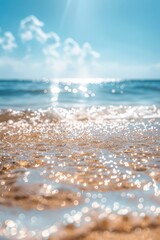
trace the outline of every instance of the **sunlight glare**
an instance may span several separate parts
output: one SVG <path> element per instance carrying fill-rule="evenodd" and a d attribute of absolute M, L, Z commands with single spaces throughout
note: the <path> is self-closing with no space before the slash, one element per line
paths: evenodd
<path fill-rule="evenodd" d="M 62 28 L 65 22 L 66 18 L 68 14 L 68 13 L 72 0 L 67 0 L 66 3 L 64 14 L 62 20 L 60 28 Z"/>

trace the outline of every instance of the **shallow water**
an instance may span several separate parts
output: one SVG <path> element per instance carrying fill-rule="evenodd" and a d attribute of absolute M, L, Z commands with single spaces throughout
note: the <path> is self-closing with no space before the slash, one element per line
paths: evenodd
<path fill-rule="evenodd" d="M 97 104 L 84 103 L 84 108 L 80 100 L 72 104 L 66 100 L 67 107 L 62 107 L 62 101 L 56 100 L 57 107 L 50 104 L 50 108 L 45 108 L 38 110 L 34 110 L 35 105 L 31 104 L 32 98 L 23 105 L 23 98 L 21 107 L 14 103 L 21 99 L 18 93 L 15 97 L 7 96 L 13 100 L 11 105 L 0 111 L 0 145 L 1 149 L 0 156 L 0 239 L 47 239 L 75 239 L 79 237 L 83 238 L 93 232 L 102 231 L 130 233 L 136 229 L 151 228 L 160 226 L 160 127 L 158 98 L 149 99 L 150 105 L 140 103 L 131 106 L 128 99 L 128 104 L 119 106 L 116 99 L 116 105 L 112 106 L 97 98 Z M 31 110 L 26 110 L 28 105 Z M 37 102 L 38 107 L 41 102 Z"/>

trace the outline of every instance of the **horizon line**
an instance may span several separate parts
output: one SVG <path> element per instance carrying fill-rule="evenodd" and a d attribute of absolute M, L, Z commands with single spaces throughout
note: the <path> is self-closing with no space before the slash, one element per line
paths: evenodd
<path fill-rule="evenodd" d="M 16 77 L 18 78 L 0 78 L 0 81 L 36 81 L 53 82 L 51 81 L 58 82 L 78 82 L 78 80 L 80 80 L 87 83 L 93 83 L 108 82 L 112 82 L 129 81 L 146 81 L 144 80 L 151 81 L 159 81 L 160 79 L 160 78 L 122 78 L 100 77 L 101 78 L 95 77 L 66 77 L 62 78 L 64 77 L 44 78 L 45 77 L 39 78 L 20 78 Z"/>

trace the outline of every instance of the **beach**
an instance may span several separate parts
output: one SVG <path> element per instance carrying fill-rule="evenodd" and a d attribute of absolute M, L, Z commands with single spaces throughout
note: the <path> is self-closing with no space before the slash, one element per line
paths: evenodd
<path fill-rule="evenodd" d="M 2 109 L 0 115 L 0 144 L 1 148 L 0 163 L 0 239 L 47 239 L 51 240 L 72 239 L 92 240 L 101 239 L 127 239 L 131 240 L 135 239 L 158 240 L 160 231 L 160 173 L 159 169 L 160 163 L 160 126 L 159 109 L 157 105 L 145 106 L 102 106 L 93 106 L 62 108 L 31 110 L 33 109 Z"/>

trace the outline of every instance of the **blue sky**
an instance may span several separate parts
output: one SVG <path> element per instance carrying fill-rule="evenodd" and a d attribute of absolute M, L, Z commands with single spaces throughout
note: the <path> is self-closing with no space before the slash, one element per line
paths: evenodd
<path fill-rule="evenodd" d="M 160 0 L 0 0 L 0 78 L 42 78 L 65 77 L 85 77 L 130 78 L 160 78 L 160 33 L 159 29 L 160 21 L 160 13 L 159 15 L 160 4 Z"/>

